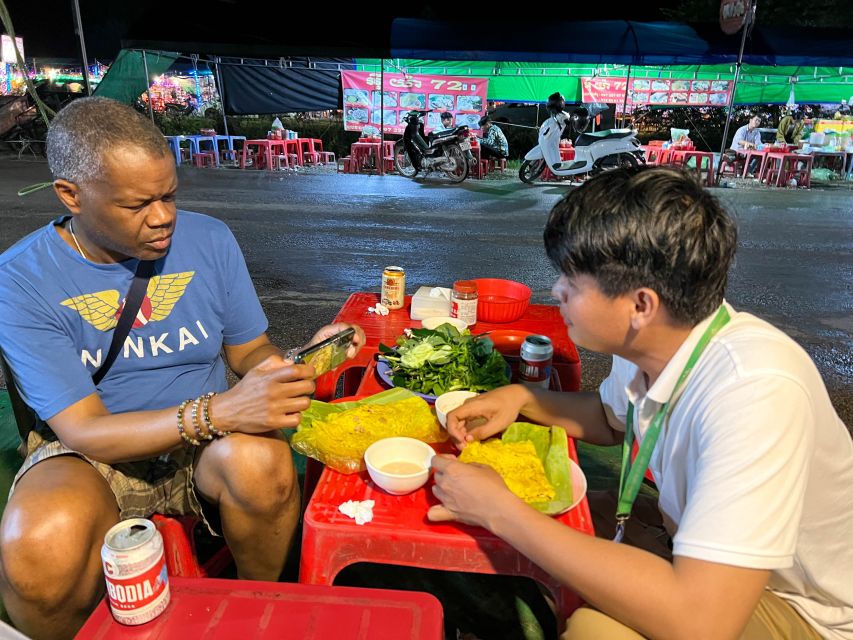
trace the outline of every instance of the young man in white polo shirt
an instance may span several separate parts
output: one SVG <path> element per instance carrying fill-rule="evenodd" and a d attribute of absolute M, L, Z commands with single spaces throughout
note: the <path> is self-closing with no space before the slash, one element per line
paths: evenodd
<path fill-rule="evenodd" d="M 785 334 L 750 314 L 738 312 L 722 299 L 736 244 L 736 226 L 719 202 L 687 175 L 671 168 L 655 167 L 637 171 L 618 170 L 598 176 L 573 191 L 552 210 L 544 232 L 546 252 L 561 275 L 552 289 L 572 338 L 579 346 L 613 355 L 613 368 L 597 393 L 554 393 L 513 385 L 474 398 L 448 416 L 448 430 L 459 446 L 499 433 L 520 414 L 533 421 L 565 428 L 569 436 L 605 446 L 636 438 L 640 451 L 619 495 L 617 520 L 625 524 L 647 459 L 660 491 L 658 506 L 672 545 L 672 561 L 613 539 L 615 529 L 598 533 L 607 539 L 587 537 L 530 508 L 512 494 L 494 470 L 437 457 L 435 495 L 444 503 L 431 509 L 432 520 L 452 518 L 487 527 L 573 589 L 589 604 L 570 617 L 564 638 L 814 638 L 853 639 L 853 442 L 832 406 L 821 377 L 807 354 Z"/>

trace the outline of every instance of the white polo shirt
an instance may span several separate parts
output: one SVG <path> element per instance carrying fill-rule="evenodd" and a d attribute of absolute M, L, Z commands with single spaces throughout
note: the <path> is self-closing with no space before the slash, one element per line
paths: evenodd
<path fill-rule="evenodd" d="M 805 351 L 781 331 L 748 313 L 737 313 L 727 304 L 731 319 L 708 345 L 686 383 L 663 427 L 649 465 L 660 491 L 659 506 L 673 540 L 673 554 L 742 567 L 773 570 L 768 587 L 790 604 L 826 638 L 853 640 L 853 441 L 833 408 L 821 376 Z M 599 391 L 611 427 L 624 432 L 628 401 L 634 402 L 634 433 L 639 444 L 657 410 L 668 398 L 692 351 L 712 317 L 696 326 L 649 390 L 638 366 L 614 355 L 612 370 Z"/>

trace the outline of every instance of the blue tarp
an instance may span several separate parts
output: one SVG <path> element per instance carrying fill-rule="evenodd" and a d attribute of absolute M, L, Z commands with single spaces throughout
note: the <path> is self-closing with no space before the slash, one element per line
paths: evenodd
<path fill-rule="evenodd" d="M 608 21 L 536 23 L 517 22 L 504 28 L 480 28 L 464 23 L 402 18 L 393 21 L 391 35 L 392 57 L 443 60 L 486 60 L 530 62 L 655 65 L 715 64 L 736 62 L 742 34 L 724 35 L 718 25 L 692 26 L 678 23 L 660 22 Z M 748 36 L 743 62 L 758 65 L 853 66 L 853 34 L 848 30 L 763 27 L 757 24 Z"/>

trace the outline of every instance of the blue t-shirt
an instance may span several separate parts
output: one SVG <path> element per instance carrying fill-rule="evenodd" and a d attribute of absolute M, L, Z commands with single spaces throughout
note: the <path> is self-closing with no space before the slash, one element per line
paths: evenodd
<path fill-rule="evenodd" d="M 245 344 L 264 333 L 268 325 L 237 242 L 225 223 L 204 215 L 179 211 L 171 246 L 167 255 L 157 261 L 137 318 L 115 362 L 97 389 L 107 409 L 114 413 L 165 408 L 210 391 L 220 392 L 228 389 L 221 346 Z M 108 353 L 119 310 L 130 287 L 138 262 L 135 258 L 111 265 L 88 262 L 59 236 L 54 221 L 19 241 L 0 256 L 0 347 L 14 374 L 24 400 L 45 421 L 97 390 L 91 378 Z"/>

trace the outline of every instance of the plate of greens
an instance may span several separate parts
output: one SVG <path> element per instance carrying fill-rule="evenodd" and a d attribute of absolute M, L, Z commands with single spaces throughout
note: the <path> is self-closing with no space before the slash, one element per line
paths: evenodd
<path fill-rule="evenodd" d="M 379 344 L 377 374 L 388 386 L 405 388 L 428 400 L 434 400 L 438 395 L 455 390 L 486 391 L 508 384 L 511 370 L 501 354 L 487 335 L 472 335 L 468 329 L 460 332 L 450 324 L 445 324 L 433 329 L 411 329 L 398 338 L 394 347 Z"/>

